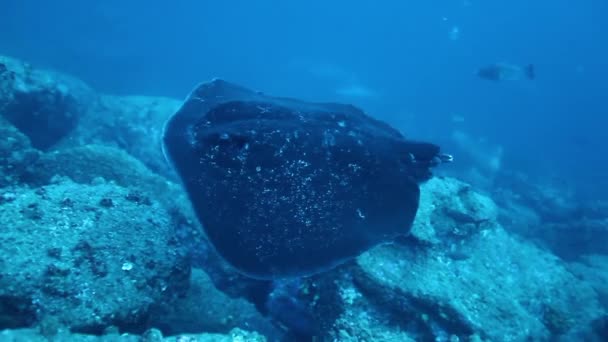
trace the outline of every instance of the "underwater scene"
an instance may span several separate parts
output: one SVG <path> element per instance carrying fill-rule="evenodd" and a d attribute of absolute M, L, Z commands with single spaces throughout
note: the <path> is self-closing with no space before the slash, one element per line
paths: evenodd
<path fill-rule="evenodd" d="M 0 5 L 0 342 L 35 341 L 218 342 L 527 341 L 608 341 L 608 155 L 607 151 L 608 2 L 601 0 L 574 1 L 405 0 L 363 1 L 194 0 L 162 1 L 1 0 Z"/>

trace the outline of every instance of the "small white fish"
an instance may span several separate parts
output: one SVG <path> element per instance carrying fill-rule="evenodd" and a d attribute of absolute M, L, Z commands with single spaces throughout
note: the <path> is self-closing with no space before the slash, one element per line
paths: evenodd
<path fill-rule="evenodd" d="M 362 85 L 358 84 L 353 84 L 340 88 L 335 91 L 337 95 L 348 97 L 364 98 L 368 98 L 373 97 L 376 95 L 374 91 Z"/>
<path fill-rule="evenodd" d="M 534 80 L 536 75 L 534 66 L 532 63 L 525 66 L 516 65 L 504 63 L 496 63 L 479 69 L 477 72 L 478 76 L 483 79 L 495 81 L 516 81 L 528 79 L 529 80 Z"/>

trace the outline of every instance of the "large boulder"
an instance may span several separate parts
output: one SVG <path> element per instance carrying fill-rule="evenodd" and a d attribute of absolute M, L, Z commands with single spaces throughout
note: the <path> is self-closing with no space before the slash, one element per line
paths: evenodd
<path fill-rule="evenodd" d="M 346 265 L 329 276 L 320 276 L 303 288 L 303 292 L 309 296 L 315 317 L 318 321 L 319 331 L 314 333 L 321 336 L 321 340 L 350 342 L 365 341 L 400 341 L 407 342 L 419 340 L 433 340 L 435 336 L 420 334 L 420 327 L 413 324 L 409 314 L 396 313 L 391 306 L 364 292 L 355 284 L 353 276 L 357 271 L 357 264 Z"/>
<path fill-rule="evenodd" d="M 584 256 L 577 261 L 573 262 L 568 265 L 569 270 L 578 278 L 588 283 L 597 291 L 600 302 L 606 311 L 608 311 L 608 286 L 605 284 L 608 284 L 608 255 L 588 255 Z"/>
<path fill-rule="evenodd" d="M 37 161 L 41 154 L 39 150 L 31 147 L 29 138 L 22 133 L 7 121 L 0 116 L 0 145 L 0 188 L 12 185 L 17 185 L 22 179 L 23 174 L 27 172 L 30 167 Z"/>
<path fill-rule="evenodd" d="M 452 244 L 480 231 L 487 226 L 496 225 L 498 209 L 492 199 L 473 190 L 471 185 L 452 178 L 433 178 L 421 186 L 420 205 L 411 232 L 412 236 L 422 242 L 432 244 Z"/>
<path fill-rule="evenodd" d="M 167 176 L 173 176 L 173 172 L 166 162 L 162 151 L 161 142 L 162 130 L 165 122 L 181 105 L 181 101 L 163 97 L 127 96 L 120 96 L 100 95 L 97 101 L 90 106 L 71 136 L 71 139 L 66 141 L 66 145 L 70 146 L 86 144 L 98 144 L 120 148 L 138 159 L 154 172 Z"/>
<path fill-rule="evenodd" d="M 444 251 L 387 247 L 382 247 L 364 255 L 358 259 L 359 271 L 356 275 L 356 284 L 370 296 L 382 298 L 384 303 L 419 320 L 422 326 L 429 319 L 447 334 L 461 337 L 475 335 L 485 338 L 517 341 L 528 338 L 543 340 L 573 332 L 578 327 L 587 326 L 601 313 L 596 293 L 589 285 L 577 280 L 557 258 L 526 243 L 521 242 L 508 235 L 504 230 L 496 228 L 477 235 L 463 246 L 469 253 L 467 260 L 454 260 L 445 256 Z"/>
<path fill-rule="evenodd" d="M 312 281 L 322 289 L 309 301 L 323 329 L 320 335 L 329 340 L 353 341 L 362 340 L 450 340 L 483 339 L 507 341 L 556 339 L 579 340 L 588 336 L 590 327 L 603 318 L 597 294 L 592 286 L 574 276 L 563 262 L 552 254 L 509 234 L 496 221 L 497 209 L 492 200 L 475 192 L 469 185 L 450 178 L 435 178 L 422 186 L 421 207 L 412 230 L 412 236 L 397 243 L 378 247 L 358 257 L 356 262 Z"/>
<path fill-rule="evenodd" d="M 190 287 L 185 296 L 170 304 L 153 311 L 149 320 L 149 325 L 162 330 L 164 334 L 173 335 L 179 333 L 194 333 L 205 332 L 226 333 L 235 328 L 243 328 L 252 329 L 270 336 L 276 336 L 280 334 L 267 318 L 263 317 L 253 304 L 242 298 L 232 298 L 217 289 L 209 277 L 203 270 L 194 268 L 192 272 Z"/>
<path fill-rule="evenodd" d="M 500 205 L 500 222 L 506 229 L 538 244 L 546 248 L 564 260 L 572 261 L 589 254 L 608 254 L 608 218 L 608 201 L 580 196 L 565 184 L 557 184 L 548 181 L 528 179 L 522 174 L 513 173 L 501 177 L 500 187 L 494 189 L 493 197 Z"/>
<path fill-rule="evenodd" d="M 66 326 L 76 331 L 99 332 L 111 325 L 126 327 L 139 324 L 147 317 L 150 307 L 184 293 L 188 284 L 190 268 L 185 252 L 179 248 L 175 231 L 175 220 L 171 213 L 154 199 L 143 201 L 129 189 L 99 180 L 92 186 L 65 181 L 34 189 L 17 189 L 0 204 L 0 277 L 0 328 L 7 327 L 26 326 L 36 322 L 55 322 L 59 326 Z"/>
<path fill-rule="evenodd" d="M 49 152 L 41 156 L 24 177 L 23 181 L 32 186 L 39 186 L 48 184 L 56 177 L 66 177 L 78 183 L 89 184 L 99 177 L 114 182 L 121 186 L 136 189 L 142 196 L 141 201 L 148 201 L 149 196 L 155 198 L 170 207 L 178 206 L 184 211 L 190 210 L 185 194 L 179 185 L 169 181 L 165 178 L 152 172 L 140 161 L 124 151 L 114 147 L 99 145 L 84 145 L 79 147 L 67 148 Z"/>
<path fill-rule="evenodd" d="M 68 135 L 75 127 L 88 106 L 94 101 L 95 95 L 83 82 L 65 75 L 46 70 L 32 68 L 29 64 L 0 55 L 0 115 L 4 117 L 28 137 L 35 148 L 43 150 L 50 148 Z"/>
<path fill-rule="evenodd" d="M 17 329 L 15 330 L 0 330 L 0 340 L 6 342 L 45 342 L 50 341 L 91 342 L 264 342 L 267 340 L 258 333 L 235 329 L 226 334 L 203 333 L 199 334 L 181 334 L 172 336 L 164 337 L 162 333 L 155 329 L 151 329 L 145 332 L 141 335 L 129 334 L 126 333 L 122 334 L 114 331 L 110 331 L 99 336 L 76 333 L 72 333 L 68 331 L 62 331 L 56 334 L 48 335 L 36 329 Z"/>
<path fill-rule="evenodd" d="M 557 223 L 547 223 L 539 225 L 523 234 L 528 238 L 537 241 L 540 245 L 544 246 L 558 256 L 565 260 L 577 260 L 581 257 L 587 254 L 608 254 L 608 211 L 603 218 L 595 219 L 584 217 Z"/>
<path fill-rule="evenodd" d="M 168 176 L 173 175 L 162 154 L 160 139 L 164 123 L 181 105 L 181 101 L 163 97 L 98 95 L 83 82 L 67 75 L 34 67 L 27 63 L 0 55 L 0 117 L 3 117 L 29 138 L 33 147 L 42 150 L 48 150 L 52 148 L 67 148 L 89 144 L 98 144 L 117 147 L 134 156 L 155 172 Z"/>

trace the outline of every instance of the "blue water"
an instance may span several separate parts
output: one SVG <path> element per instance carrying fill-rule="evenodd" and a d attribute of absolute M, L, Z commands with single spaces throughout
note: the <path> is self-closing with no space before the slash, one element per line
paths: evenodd
<path fill-rule="evenodd" d="M 604 42 L 608 29 L 608 2 L 597 0 L 577 2 L 564 0 L 542 1 L 477 1 L 473 0 L 433 1 L 323 1 L 291 2 L 266 0 L 258 1 L 119 1 L 87 2 L 72 0 L 45 2 L 33 0 L 3 0 L 0 15 L 0 52 L 78 76 L 99 90 L 108 93 L 162 95 L 183 98 L 196 83 L 217 76 L 270 93 L 293 96 L 314 100 L 351 102 L 361 106 L 373 115 L 393 123 L 412 137 L 443 141 L 449 150 L 449 136 L 456 129 L 476 138 L 482 138 L 504 149 L 504 168 L 520 169 L 539 175 L 552 174 L 600 197 L 608 187 L 604 175 L 608 170 L 608 162 L 603 151 L 608 115 L 603 97 L 608 76 L 608 47 Z M 496 62 L 534 63 L 539 77 L 533 82 L 493 83 L 479 79 L 474 75 L 476 68 Z M 454 122 L 453 116 L 464 117 L 464 122 Z"/>
<path fill-rule="evenodd" d="M 439 174 L 450 174 L 473 184 L 476 190 L 489 190 L 502 210 L 505 202 L 497 188 L 513 185 L 511 191 L 525 193 L 522 203 L 539 212 L 543 220 L 558 227 L 575 227 L 566 242 L 547 236 L 548 245 L 560 258 L 605 252 L 605 212 L 578 209 L 608 198 L 607 108 L 608 50 L 608 4 L 606 0 L 499 1 L 495 0 L 367 1 L 191 0 L 164 1 L 0 0 L 0 54 L 26 61 L 38 68 L 50 68 L 81 79 L 102 94 L 165 96 L 183 100 L 198 83 L 217 77 L 274 95 L 295 97 L 312 101 L 335 101 L 355 104 L 373 116 L 391 123 L 410 137 L 439 144 L 445 152 L 454 154 L 455 163 L 437 169 Z M 291 284 L 263 284 L 263 294 L 256 304 L 296 332 L 317 330 L 307 306 L 295 300 L 300 288 Z M 536 79 L 498 82 L 480 79 L 476 73 L 479 68 L 503 62 L 519 66 L 534 64 Z M 541 205 L 553 192 L 538 197 L 536 189 L 559 184 L 554 204 Z M 199 248 L 199 264 L 207 263 L 207 249 Z M 571 189 L 581 202 L 567 204 Z M 513 227 L 524 222 L 525 218 L 513 218 Z M 226 288 L 233 286 L 234 279 L 226 276 Z M 530 189 L 517 182 L 526 178 Z M 472 176 L 471 169 L 477 169 L 482 176 Z M 559 214 L 554 208 L 573 209 Z M 594 232 L 602 234 L 599 239 L 588 236 Z M 589 230 L 577 235 L 580 226 Z M 516 232 L 528 229 L 524 224 Z"/>

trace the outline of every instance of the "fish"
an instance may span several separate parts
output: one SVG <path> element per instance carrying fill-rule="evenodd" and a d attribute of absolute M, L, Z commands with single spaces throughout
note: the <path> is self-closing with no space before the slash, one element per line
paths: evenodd
<path fill-rule="evenodd" d="M 477 70 L 477 76 L 482 79 L 493 81 L 510 81 L 533 80 L 536 78 L 536 72 L 533 64 L 529 64 L 525 66 L 503 63 L 496 63 L 481 68 Z"/>
<path fill-rule="evenodd" d="M 266 95 L 229 82 L 217 79 L 200 85 L 193 91 L 178 111 L 166 122 L 163 133 L 163 152 L 177 173 L 208 239 L 219 255 L 241 274 L 256 279 L 283 279 L 310 275 L 334 268 L 379 244 L 392 242 L 394 238 L 408 234 L 419 206 L 420 184 L 432 177 L 431 168 L 452 161 L 452 155 L 441 153 L 439 145 L 406 139 L 400 132 L 386 123 L 373 118 L 354 106 L 335 103 L 315 103 Z"/>

